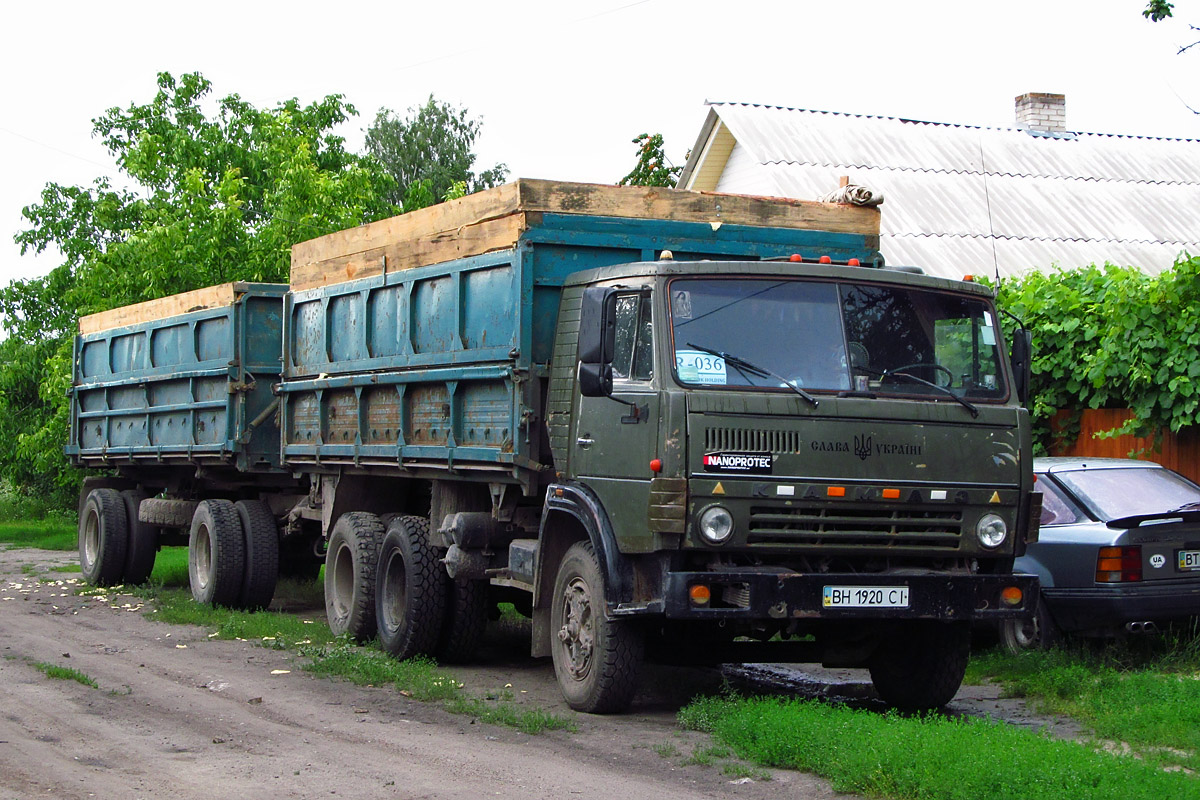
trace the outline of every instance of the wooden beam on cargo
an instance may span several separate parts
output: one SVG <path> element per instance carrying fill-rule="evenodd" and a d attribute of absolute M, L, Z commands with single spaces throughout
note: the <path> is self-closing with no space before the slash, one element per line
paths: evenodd
<path fill-rule="evenodd" d="M 190 312 L 233 305 L 237 298 L 236 283 L 226 283 L 109 310 L 79 318 L 79 333 L 85 335 L 115 328 L 138 324 Z"/>
<path fill-rule="evenodd" d="M 381 274 L 381 257 L 386 256 L 388 271 L 427 265 L 515 246 L 528 213 L 548 213 L 801 229 L 879 237 L 880 220 L 878 209 L 789 199 L 686 191 L 657 187 L 615 186 L 525 179 L 424 209 L 300 243 L 292 247 L 291 286 L 295 291 Z"/>
<path fill-rule="evenodd" d="M 525 214 L 515 213 L 496 219 L 483 221 L 450 231 L 442 231 L 393 241 L 373 240 L 378 245 L 367 250 L 327 258 L 323 261 L 292 265 L 291 290 L 299 291 L 383 274 L 385 269 L 392 272 L 441 263 L 510 248 L 514 245 L 524 227 Z"/>

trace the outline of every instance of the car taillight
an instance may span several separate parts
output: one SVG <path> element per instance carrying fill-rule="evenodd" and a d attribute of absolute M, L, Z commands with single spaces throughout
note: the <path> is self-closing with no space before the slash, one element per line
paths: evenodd
<path fill-rule="evenodd" d="M 1140 546 L 1112 546 L 1099 548 L 1096 569 L 1096 582 L 1103 583 L 1142 581 L 1142 559 Z"/>

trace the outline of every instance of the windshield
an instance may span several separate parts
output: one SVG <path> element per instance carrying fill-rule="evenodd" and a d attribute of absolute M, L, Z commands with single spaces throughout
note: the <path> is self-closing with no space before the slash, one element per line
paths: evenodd
<path fill-rule="evenodd" d="M 1175 510 L 1200 501 L 1200 488 L 1177 474 L 1166 469 L 1133 467 L 1129 468 L 1111 468 L 1053 472 L 1053 476 L 1078 498 L 1099 519 L 1105 521 L 1130 516 L 1160 513 Z"/>
<path fill-rule="evenodd" d="M 948 392 L 967 399 L 998 400 L 1008 396 L 999 362 L 998 338 L 993 311 L 981 299 L 908 288 L 793 279 L 741 278 L 679 279 L 669 285 L 676 376 L 681 383 L 721 387 L 782 387 L 785 380 L 805 390 L 834 392 L 857 391 L 879 394 L 937 396 Z M 729 355 L 728 363 L 713 352 Z"/>

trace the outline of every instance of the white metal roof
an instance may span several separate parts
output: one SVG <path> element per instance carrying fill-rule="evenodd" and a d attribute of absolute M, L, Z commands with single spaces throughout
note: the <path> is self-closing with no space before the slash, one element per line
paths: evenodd
<path fill-rule="evenodd" d="M 680 181 L 681 187 L 816 200 L 837 186 L 840 176 L 883 193 L 881 247 L 889 264 L 917 264 L 932 274 L 955 278 L 968 273 L 1014 275 L 1031 269 L 1069 268 L 1091 263 L 1131 265 L 1153 274 L 1170 267 L 1181 252 L 1200 254 L 1200 141 L 1078 133 L 1049 135 L 1017 129 L 986 128 L 732 103 L 712 103 L 709 118 Z M 731 149 L 704 146 L 717 131 L 737 142 Z M 702 162 L 705 152 L 726 160 L 720 164 Z"/>

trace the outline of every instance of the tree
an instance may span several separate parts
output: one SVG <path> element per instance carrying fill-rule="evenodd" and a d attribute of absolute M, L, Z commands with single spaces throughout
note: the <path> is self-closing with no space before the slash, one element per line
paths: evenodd
<path fill-rule="evenodd" d="M 357 111 L 338 94 L 304 106 L 294 98 L 269 109 L 257 109 L 233 93 L 219 101 L 211 118 L 201 106 L 213 87 L 199 72 L 176 77 L 160 72 L 155 96 L 148 104 L 110 109 L 93 121 L 93 132 L 105 143 L 131 188 L 116 189 L 108 178 L 99 178 L 89 187 L 46 185 L 40 201 L 22 210 L 31 227 L 14 237 L 23 253 L 57 247 L 64 261 L 44 278 L 12 282 L 0 292 L 0 307 L 9 336 L 0 355 L 0 431 L 9 435 L 0 442 L 0 476 L 17 486 L 39 487 L 76 481 L 60 453 L 65 437 L 73 335 L 78 316 L 178 292 L 234 280 L 287 281 L 291 244 L 393 214 L 398 210 L 386 198 L 394 186 L 391 178 L 374 160 L 347 152 L 343 140 L 330 131 Z"/>
<path fill-rule="evenodd" d="M 468 116 L 467 110 L 438 101 L 431 95 L 424 105 L 408 109 L 409 117 L 402 119 L 390 109 L 382 108 L 366 132 L 366 149 L 385 168 L 395 181 L 395 187 L 388 196 L 389 201 L 409 211 L 450 198 L 500 185 L 506 179 L 508 170 L 504 164 L 498 164 L 478 174 L 473 171 L 476 159 L 473 148 L 482 127 L 482 120 Z"/>
<path fill-rule="evenodd" d="M 1153 22 L 1159 22 L 1165 19 L 1173 17 L 1174 4 L 1165 0 L 1149 0 L 1146 7 L 1142 10 L 1142 15 Z M 1181 54 L 1200 44 L 1200 39 L 1189 44 L 1180 46 L 1176 54 Z M 1194 32 L 1200 32 L 1200 27 L 1193 25 L 1188 26 Z M 1190 109 L 1195 113 L 1200 114 L 1200 110 Z"/>
<path fill-rule="evenodd" d="M 665 155 L 663 137 L 660 133 L 653 134 L 643 133 L 631 141 L 638 146 L 638 160 L 633 170 L 619 181 L 617 185 L 675 187 L 682 169 L 671 164 Z"/>

